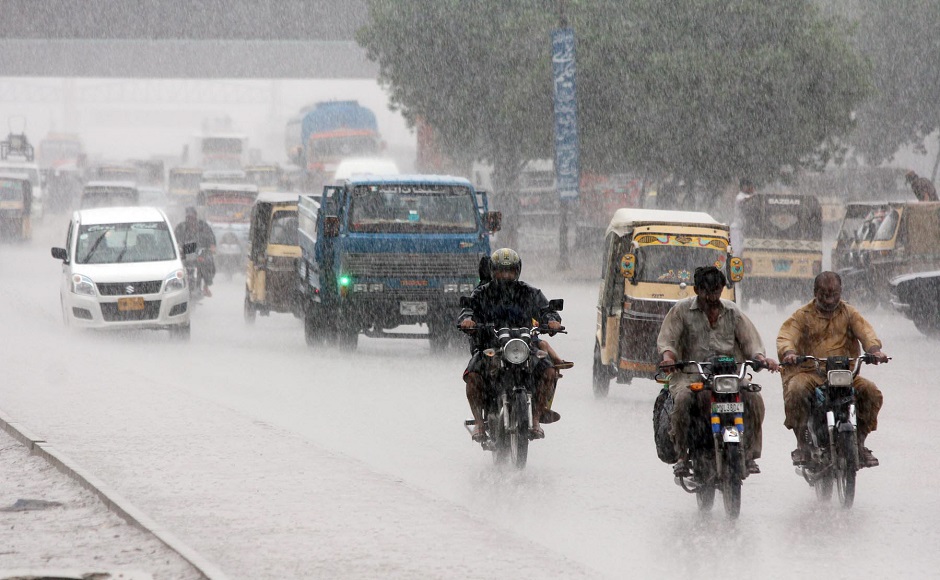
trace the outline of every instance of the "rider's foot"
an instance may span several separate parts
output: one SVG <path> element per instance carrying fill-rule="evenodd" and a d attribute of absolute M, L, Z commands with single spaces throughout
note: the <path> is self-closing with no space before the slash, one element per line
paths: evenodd
<path fill-rule="evenodd" d="M 879 464 L 879 460 L 873 455 L 871 450 L 866 447 L 859 447 L 859 458 L 861 467 L 877 467 Z"/>
<path fill-rule="evenodd" d="M 555 369 L 569 369 L 574 366 L 574 362 L 561 360 L 557 360 L 559 361 L 555 361 L 554 366 Z"/>
<path fill-rule="evenodd" d="M 810 459 L 808 455 L 804 449 L 799 447 L 791 452 L 791 457 L 793 465 L 800 466 L 809 463 Z"/>
<path fill-rule="evenodd" d="M 208 286 L 205 286 L 203 290 L 203 295 L 206 297 L 212 297 L 212 294 Z"/>
<path fill-rule="evenodd" d="M 539 423 L 553 423 L 558 421 L 561 417 L 559 413 L 555 411 L 551 410 L 545 410 L 541 415 L 539 419 Z"/>
<path fill-rule="evenodd" d="M 534 424 L 530 429 L 529 434 L 529 439 L 541 439 L 545 437 L 544 431 L 538 424 Z"/>
<path fill-rule="evenodd" d="M 476 425 L 472 434 L 472 439 L 474 442 L 481 443 L 486 441 L 486 436 L 485 429 L 484 425 L 480 424 Z"/>
<path fill-rule="evenodd" d="M 756 460 L 750 459 L 751 460 L 746 460 L 745 465 L 746 469 L 749 474 L 759 474 L 761 471 L 758 464 L 757 464 Z"/>
<path fill-rule="evenodd" d="M 679 459 L 677 463 L 674 466 L 674 477 L 687 477 L 691 476 L 691 468 L 689 464 L 688 460 L 683 459 Z"/>

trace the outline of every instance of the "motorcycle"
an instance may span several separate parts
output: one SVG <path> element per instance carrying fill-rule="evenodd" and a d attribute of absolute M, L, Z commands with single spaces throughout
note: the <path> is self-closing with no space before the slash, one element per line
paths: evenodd
<path fill-rule="evenodd" d="M 244 268 L 244 261 L 245 253 L 242 248 L 236 235 L 231 232 L 227 232 L 221 238 L 217 246 L 217 252 L 216 261 L 218 270 L 226 276 L 226 279 L 231 280 L 236 271 Z"/>
<path fill-rule="evenodd" d="M 518 469 L 526 467 L 533 414 L 533 395 L 536 391 L 538 378 L 533 374 L 538 362 L 549 355 L 546 351 L 535 348 L 538 335 L 566 333 L 563 327 L 558 330 L 551 330 L 546 327 L 501 327 L 486 323 L 470 330 L 477 335 L 486 366 L 484 374 L 485 393 L 483 410 L 486 438 L 481 444 L 484 450 L 492 451 L 495 464 L 510 462 Z M 563 300 L 551 300 L 550 307 L 557 311 L 562 310 Z M 465 428 L 472 433 L 475 423 L 473 419 L 464 421 Z"/>
<path fill-rule="evenodd" d="M 676 361 L 675 366 L 678 373 L 691 366 L 703 380 L 689 385 L 696 396 L 691 409 L 691 420 L 688 438 L 692 476 L 675 478 L 675 483 L 688 493 L 695 494 L 700 510 L 707 511 L 713 507 L 716 493 L 720 489 L 726 514 L 734 519 L 739 516 L 741 504 L 742 482 L 749 475 L 745 465 L 745 452 L 743 443 L 745 407 L 741 391 L 756 393 L 762 389 L 760 385 L 749 383 L 741 386 L 748 367 L 758 372 L 766 366 L 759 361 L 747 360 L 740 364 L 729 356 L 716 356 L 707 361 Z M 659 382 L 665 382 L 661 374 L 656 376 Z"/>
<path fill-rule="evenodd" d="M 810 456 L 810 461 L 796 467 L 796 473 L 814 488 L 818 499 L 829 502 L 834 486 L 838 491 L 839 503 L 846 509 L 851 508 L 854 502 L 857 472 L 860 468 L 859 457 L 855 391 L 853 387 L 853 379 L 858 375 L 862 363 L 875 363 L 875 357 L 865 354 L 856 358 L 841 356 L 824 358 L 802 355 L 797 357 L 797 364 L 812 362 L 817 370 L 823 365 L 826 370 L 826 381 L 816 389 L 807 426 L 802 435 Z"/>
<path fill-rule="evenodd" d="M 190 294 L 190 303 L 195 304 L 200 303 L 204 296 L 202 286 L 201 265 L 205 262 L 208 251 L 205 247 L 197 249 L 193 248 L 193 251 L 184 253 L 184 257 L 183 262 L 186 273 L 186 281 Z"/>

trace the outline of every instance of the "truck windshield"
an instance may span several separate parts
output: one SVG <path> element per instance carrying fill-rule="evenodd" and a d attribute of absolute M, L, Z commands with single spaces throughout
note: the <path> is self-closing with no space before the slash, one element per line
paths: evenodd
<path fill-rule="evenodd" d="M 637 263 L 638 269 L 636 279 L 640 282 L 679 283 L 684 282 L 691 284 L 695 268 L 713 265 L 724 271 L 727 258 L 727 241 L 720 238 L 691 236 L 655 235 L 657 242 L 641 244 L 637 252 Z"/>
<path fill-rule="evenodd" d="M 80 264 L 104 264 L 161 261 L 173 260 L 176 255 L 167 224 L 163 222 L 140 222 L 135 223 L 99 224 L 81 226 L 79 230 L 76 251 L 76 262 Z"/>
<path fill-rule="evenodd" d="M 822 236 L 821 208 L 815 198 L 808 196 L 776 196 L 772 194 L 758 194 L 745 201 L 742 206 L 745 237 L 751 239 L 800 240 L 820 240 Z"/>
<path fill-rule="evenodd" d="M 324 138 L 311 137 L 310 150 L 311 157 L 310 161 L 319 161 L 325 158 L 337 158 L 373 154 L 379 152 L 379 144 L 375 136 L 369 135 L 349 135 Z"/>
<path fill-rule="evenodd" d="M 182 189 L 194 191 L 197 191 L 202 180 L 201 172 L 197 172 L 193 173 L 171 173 L 169 179 L 169 185 L 171 189 Z"/>
<path fill-rule="evenodd" d="M 445 233 L 469 233 L 477 230 L 476 207 L 470 189 L 462 186 L 436 185 L 369 185 L 357 187 L 353 190 L 350 209 L 350 231 L 357 232 L 424 233 L 436 232 Z"/>

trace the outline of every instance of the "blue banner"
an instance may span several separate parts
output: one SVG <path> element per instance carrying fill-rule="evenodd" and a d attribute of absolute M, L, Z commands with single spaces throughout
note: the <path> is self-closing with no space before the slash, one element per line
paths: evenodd
<path fill-rule="evenodd" d="M 576 90 L 575 43 L 574 29 L 564 28 L 552 31 L 552 58 L 554 87 L 555 155 L 555 171 L 557 187 L 561 201 L 577 200 L 579 194 L 580 172 Z"/>

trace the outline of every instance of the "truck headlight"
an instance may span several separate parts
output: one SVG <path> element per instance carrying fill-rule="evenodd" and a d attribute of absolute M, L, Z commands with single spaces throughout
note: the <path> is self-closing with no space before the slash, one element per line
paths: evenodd
<path fill-rule="evenodd" d="M 443 285 L 443 291 L 446 293 L 456 293 L 458 290 L 458 285 L 454 283 L 448 283 Z"/>
<path fill-rule="evenodd" d="M 93 297 L 97 295 L 95 285 L 89 277 L 78 274 L 73 274 L 71 282 L 71 291 L 76 294 L 81 295 L 85 295 Z"/>
<path fill-rule="evenodd" d="M 167 293 L 186 289 L 186 278 L 184 270 L 180 269 L 173 272 L 164 279 L 164 293 Z"/>
<path fill-rule="evenodd" d="M 474 284 L 460 284 L 459 287 L 459 292 L 465 294 L 472 292 L 474 288 Z"/>
<path fill-rule="evenodd" d="M 369 284 L 369 291 L 372 292 L 382 292 L 384 289 L 383 284 L 379 283 L 371 283 L 373 284 Z"/>
<path fill-rule="evenodd" d="M 353 285 L 353 292 L 366 292 L 368 287 L 368 285 L 363 283 L 356 283 L 354 284 Z"/>

